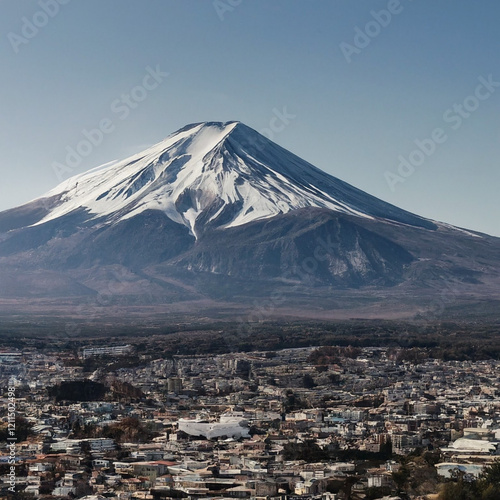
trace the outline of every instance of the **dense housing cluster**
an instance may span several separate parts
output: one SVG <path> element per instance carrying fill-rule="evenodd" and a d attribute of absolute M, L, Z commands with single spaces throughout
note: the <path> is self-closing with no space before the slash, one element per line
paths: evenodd
<path fill-rule="evenodd" d="M 0 353 L 0 375 L 5 387 L 14 384 L 16 391 L 16 492 L 36 497 L 143 499 L 178 498 L 322 498 L 331 500 L 391 497 L 418 498 L 438 493 L 444 483 L 465 477 L 473 482 L 500 454 L 500 383 L 498 379 L 499 362 L 494 360 L 460 362 L 432 360 L 413 350 L 376 347 L 309 347 L 268 351 L 206 355 L 149 356 L 135 352 L 131 345 L 114 345 L 104 349 L 86 346 L 78 350 L 27 349 Z M 7 422 L 4 417 L 1 468 L 4 494 L 9 492 Z"/>

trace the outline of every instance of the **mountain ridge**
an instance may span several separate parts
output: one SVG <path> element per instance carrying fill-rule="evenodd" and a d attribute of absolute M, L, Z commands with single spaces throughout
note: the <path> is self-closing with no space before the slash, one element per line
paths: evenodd
<path fill-rule="evenodd" d="M 187 225 L 196 238 L 196 220 L 200 215 L 217 226 L 230 227 L 307 206 L 321 207 L 365 217 L 384 217 L 399 222 L 431 228 L 435 228 L 435 223 L 402 210 L 363 192 L 338 179 L 327 174 L 270 141 L 239 121 L 192 124 L 182 128 L 157 144 L 140 153 L 102 169 L 98 168 L 71 178 L 49 192 L 46 197 L 59 196 L 63 201 L 37 224 L 44 223 L 83 207 L 94 217 L 115 215 L 120 219 L 129 218 L 145 209 L 157 209 L 166 213 L 173 221 Z M 217 223 L 217 217 L 226 222 Z M 126 212 L 119 217 L 120 210 Z"/>
<path fill-rule="evenodd" d="M 374 197 L 322 171 L 238 121 L 200 123 L 187 125 L 139 154 L 68 179 L 39 199 L 0 214 L 0 298 L 30 300 L 34 297 L 79 297 L 98 296 L 111 287 L 115 300 L 128 304 L 187 304 L 201 300 L 234 302 L 236 309 L 268 293 L 278 293 L 304 314 L 316 308 L 327 310 L 340 301 L 337 291 L 354 291 L 363 301 L 376 302 L 384 310 L 384 298 L 400 292 L 410 311 L 425 300 L 439 297 L 439 288 L 454 287 L 458 303 L 500 299 L 500 239 L 411 214 Z M 115 273 L 128 278 L 115 284 Z M 327 242 L 327 251 L 321 251 L 320 241 Z M 20 279 L 14 287 L 16 271 Z"/>

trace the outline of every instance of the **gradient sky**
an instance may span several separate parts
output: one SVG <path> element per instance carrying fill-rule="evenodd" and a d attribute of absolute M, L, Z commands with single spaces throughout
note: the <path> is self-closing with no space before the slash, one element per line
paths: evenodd
<path fill-rule="evenodd" d="M 66 164 L 67 147 L 75 148 L 84 139 L 83 130 L 91 130 L 108 118 L 113 130 L 62 178 L 141 150 L 190 122 L 239 120 L 271 137 L 278 143 L 322 169 L 382 199 L 423 216 L 500 236 L 498 189 L 500 182 L 500 85 L 488 93 L 480 89 L 481 102 L 473 97 L 481 77 L 500 83 L 498 21 L 500 17 L 500 3 L 496 0 L 474 1 L 457 0 L 224 0 L 0 0 L 0 62 L 1 66 L 0 121 L 0 209 L 6 209 L 36 198 L 60 183 L 52 164 Z M 415 141 L 431 137 L 435 129 L 441 129 L 446 138 L 412 173 L 390 188 L 386 172 L 397 174 L 401 154 L 406 160 L 417 147 Z M 142 83 L 149 66 L 169 74 L 156 86 L 125 112 L 123 96 Z M 390 20 L 375 21 L 373 13 L 390 8 L 395 11 Z M 42 12 L 43 3 L 60 11 L 50 17 Z M 343 50 L 343 43 L 355 48 L 348 63 Z M 273 119 L 283 109 L 290 117 L 284 123 Z M 453 105 L 467 105 L 459 122 Z M 370 31 L 368 40 L 358 33 Z"/>

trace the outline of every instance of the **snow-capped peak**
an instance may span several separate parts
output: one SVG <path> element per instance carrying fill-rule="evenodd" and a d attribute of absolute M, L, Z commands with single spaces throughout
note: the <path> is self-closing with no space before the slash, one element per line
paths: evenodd
<path fill-rule="evenodd" d="M 199 123 L 186 126 L 159 143 L 131 157 L 68 179 L 45 196 L 59 196 L 59 202 L 38 225 L 83 208 L 91 219 L 98 219 L 107 224 L 130 218 L 147 210 L 160 210 L 175 222 L 186 225 L 196 238 L 207 226 L 223 228 L 236 226 L 306 207 L 319 207 L 366 218 L 380 217 L 409 224 L 422 225 L 424 220 L 377 199 L 323 172 L 279 146 L 240 122 L 233 121 L 225 123 L 215 122 Z"/>

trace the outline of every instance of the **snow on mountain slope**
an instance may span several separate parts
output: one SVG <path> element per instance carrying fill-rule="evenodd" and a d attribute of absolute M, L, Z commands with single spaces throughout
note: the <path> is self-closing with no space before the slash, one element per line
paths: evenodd
<path fill-rule="evenodd" d="M 428 300 L 442 300 L 441 290 L 453 290 L 452 315 L 458 307 L 455 298 L 474 304 L 474 300 L 498 300 L 500 240 L 418 217 L 363 192 L 327 174 L 238 122 L 211 123 L 188 125 L 156 145 L 125 160 L 108 164 L 65 181 L 42 198 L 0 213 L 0 298 L 32 301 L 33 297 L 59 302 L 65 315 L 67 300 L 113 295 L 112 307 L 162 304 L 162 314 L 178 303 L 183 311 L 193 308 L 184 301 L 195 301 L 194 310 L 204 301 L 227 301 L 245 308 L 277 294 L 288 300 L 287 307 L 295 313 L 297 306 L 314 315 L 318 309 L 335 310 L 346 290 L 357 290 L 345 307 L 351 312 L 361 305 L 376 309 L 387 307 L 388 290 L 394 289 L 396 309 L 403 298 L 416 311 Z"/>
<path fill-rule="evenodd" d="M 90 218 L 106 225 L 133 217 L 147 210 L 160 210 L 175 222 L 187 226 L 196 238 L 208 227 L 230 228 L 305 207 L 325 208 L 341 213 L 370 219 L 381 218 L 396 222 L 434 229 L 433 223 L 375 198 L 327 174 L 282 148 L 250 128 L 238 122 L 209 122 L 186 126 L 145 151 L 128 158 L 68 179 L 48 193 L 46 197 L 58 196 L 59 201 L 44 218 L 34 225 L 40 225 L 83 208 Z"/>

